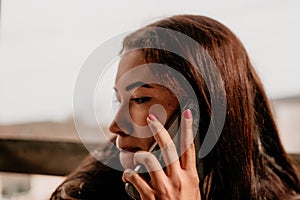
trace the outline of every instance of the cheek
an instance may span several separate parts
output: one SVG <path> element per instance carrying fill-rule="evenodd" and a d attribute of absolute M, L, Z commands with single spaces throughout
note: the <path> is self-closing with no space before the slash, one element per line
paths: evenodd
<path fill-rule="evenodd" d="M 133 130 L 132 134 L 136 137 L 143 140 L 146 140 L 152 137 L 153 135 L 148 125 L 146 118 L 148 117 L 149 113 L 149 106 L 135 105 L 130 108 L 130 113 L 132 126 Z M 140 140 L 139 142 L 141 142 Z"/>
<path fill-rule="evenodd" d="M 165 124 L 167 120 L 168 112 L 164 106 L 160 104 L 155 104 L 151 106 L 149 110 L 149 113 L 154 114 L 162 124 Z"/>
<path fill-rule="evenodd" d="M 143 126 L 142 127 L 147 125 L 147 123 L 146 119 L 149 113 L 149 108 L 145 106 L 137 105 L 131 105 L 129 109 L 131 119 L 134 124 L 134 125 L 141 126 Z"/>
<path fill-rule="evenodd" d="M 149 106 L 132 106 L 130 110 L 130 114 L 131 118 L 136 125 L 140 126 L 144 126 L 148 125 L 146 119 L 150 113 L 155 115 L 158 119 L 158 120 L 164 124 L 166 123 L 168 115 L 168 109 L 164 108 L 167 106 L 165 105 L 157 104 L 153 104 Z"/>

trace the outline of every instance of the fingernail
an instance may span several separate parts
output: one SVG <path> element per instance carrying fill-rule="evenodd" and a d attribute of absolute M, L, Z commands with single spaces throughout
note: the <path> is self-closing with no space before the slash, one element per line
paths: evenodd
<path fill-rule="evenodd" d="M 150 114 L 149 114 L 147 118 L 147 121 L 150 129 L 153 135 L 154 135 L 161 132 L 164 127 L 163 124 L 161 124 L 159 120 L 154 116 L 156 115 Z"/>
<path fill-rule="evenodd" d="M 191 119 L 192 118 L 192 114 L 190 109 L 186 109 L 188 110 L 185 110 L 183 114 L 185 119 Z"/>
<path fill-rule="evenodd" d="M 151 121 L 157 121 L 157 119 L 153 114 L 149 114 L 148 117 Z"/>

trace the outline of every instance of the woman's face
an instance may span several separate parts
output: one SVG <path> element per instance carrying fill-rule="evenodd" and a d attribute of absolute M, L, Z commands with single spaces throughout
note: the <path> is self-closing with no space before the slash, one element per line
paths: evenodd
<path fill-rule="evenodd" d="M 114 87 L 117 100 L 119 103 L 119 108 L 109 128 L 111 132 L 117 134 L 117 146 L 120 150 L 120 160 L 124 168 L 134 168 L 132 157 L 134 152 L 141 150 L 147 151 L 154 141 L 153 135 L 147 125 L 146 117 L 151 113 L 155 115 L 164 124 L 170 117 L 179 105 L 176 97 L 167 89 L 158 84 L 151 83 L 152 75 L 148 65 L 143 60 L 143 55 L 141 51 L 135 50 L 123 54 L 120 60 Z"/>

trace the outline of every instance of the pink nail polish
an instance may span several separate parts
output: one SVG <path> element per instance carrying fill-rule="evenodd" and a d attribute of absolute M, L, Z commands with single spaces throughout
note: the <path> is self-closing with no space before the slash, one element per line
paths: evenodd
<path fill-rule="evenodd" d="M 151 121 L 157 121 L 157 119 L 153 114 L 149 114 L 149 116 L 148 116 Z"/>
<path fill-rule="evenodd" d="M 189 119 L 193 118 L 192 117 L 192 114 L 190 109 L 186 109 L 188 110 L 185 110 L 183 114 L 184 116 L 184 118 Z"/>

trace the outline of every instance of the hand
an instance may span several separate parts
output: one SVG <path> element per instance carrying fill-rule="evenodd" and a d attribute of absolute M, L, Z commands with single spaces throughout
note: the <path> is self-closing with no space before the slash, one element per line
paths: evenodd
<path fill-rule="evenodd" d="M 183 112 L 181 119 L 181 151 L 183 151 L 181 158 L 181 162 L 179 161 L 176 147 L 171 138 L 168 132 L 164 127 L 157 119 L 154 115 L 150 114 L 147 119 L 148 123 L 161 150 L 164 161 L 166 164 L 166 170 L 164 171 L 156 157 L 149 152 L 143 151 L 136 152 L 134 158 L 134 162 L 144 164 L 151 176 L 151 182 L 147 183 L 141 176 L 134 171 L 129 169 L 125 170 L 122 178 L 124 182 L 131 182 L 140 194 L 142 200 L 152 200 L 156 199 L 167 200 L 173 200 L 177 199 L 184 200 L 201 200 L 199 185 L 199 179 L 196 167 L 196 162 L 195 147 L 193 141 L 192 115 L 190 109 Z"/>

